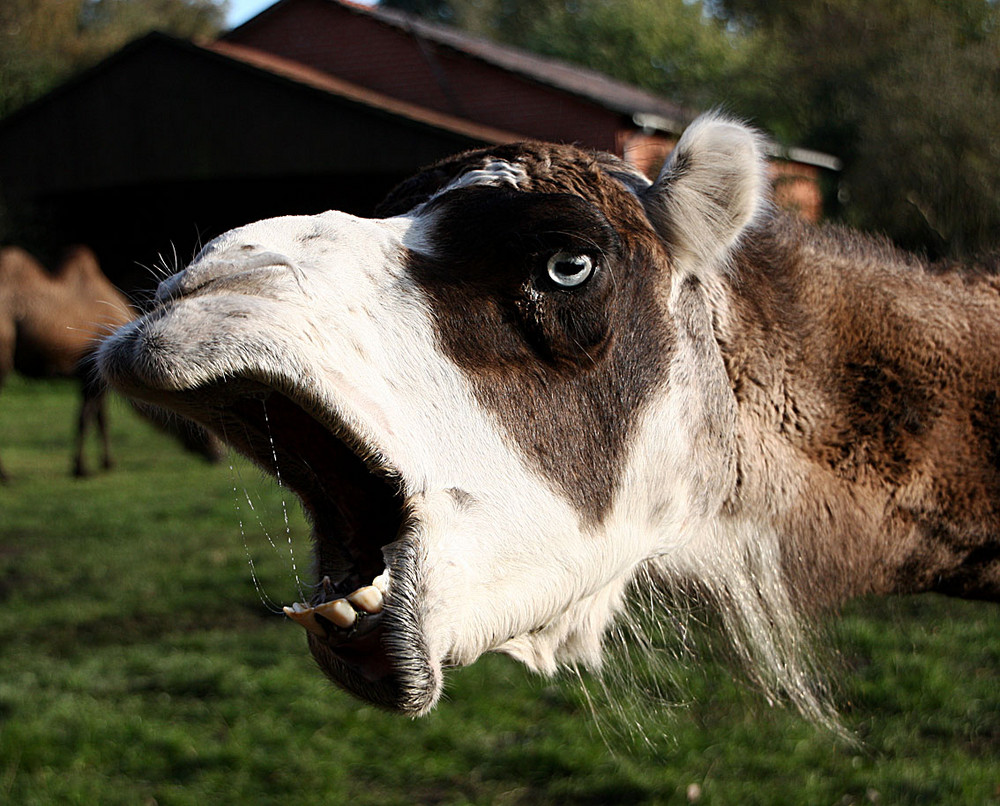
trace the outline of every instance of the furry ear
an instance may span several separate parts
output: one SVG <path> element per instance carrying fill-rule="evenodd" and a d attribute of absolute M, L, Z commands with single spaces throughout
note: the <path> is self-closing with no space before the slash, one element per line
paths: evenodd
<path fill-rule="evenodd" d="M 729 256 L 743 234 L 769 208 L 767 170 L 761 134 L 742 123 L 716 114 L 709 114 L 699 118 L 686 129 L 655 182 L 644 193 L 643 200 L 649 219 L 660 236 L 671 246 L 678 269 L 684 274 L 704 277 L 724 269 Z"/>

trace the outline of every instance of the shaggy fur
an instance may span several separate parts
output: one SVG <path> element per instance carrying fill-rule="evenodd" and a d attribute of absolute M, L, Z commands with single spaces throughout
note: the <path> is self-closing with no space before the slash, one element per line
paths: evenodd
<path fill-rule="evenodd" d="M 406 713 L 423 714 L 439 700 L 445 666 L 472 663 L 483 651 L 502 650 L 547 673 L 566 663 L 601 666 L 604 636 L 632 595 L 647 598 L 651 585 L 712 602 L 757 680 L 821 720 L 828 714 L 806 648 L 804 618 L 853 595 L 929 591 L 1000 599 L 1000 283 L 991 271 L 936 268 L 848 231 L 812 229 L 772 212 L 760 137 L 739 123 L 710 115 L 689 128 L 654 184 L 616 158 L 559 145 L 515 144 L 461 154 L 423 172 L 391 193 L 375 221 L 331 213 L 256 222 L 212 242 L 188 269 L 160 285 L 157 309 L 104 344 L 98 359 L 107 380 L 128 394 L 172 408 L 211 427 L 296 490 L 313 521 L 318 584 L 314 600 L 286 611 L 308 629 L 311 651 L 331 678 L 360 697 Z M 353 595 L 376 575 L 386 593 L 382 610 L 350 609 Z M 585 266 L 583 280 L 566 282 L 559 266 Z M 334 605 L 354 614 L 344 627 L 328 619 Z"/>

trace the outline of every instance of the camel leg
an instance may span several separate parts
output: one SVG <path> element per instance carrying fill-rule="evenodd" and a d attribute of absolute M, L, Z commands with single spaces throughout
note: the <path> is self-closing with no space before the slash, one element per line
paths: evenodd
<path fill-rule="evenodd" d="M 78 417 L 76 437 L 75 441 L 74 474 L 78 477 L 86 476 L 87 472 L 84 454 L 85 440 L 86 433 L 92 422 L 97 424 L 102 441 L 103 455 L 103 466 L 106 468 L 111 466 L 110 452 L 105 418 L 103 409 L 104 391 L 99 382 L 86 378 L 82 380 L 81 403 Z"/>
<path fill-rule="evenodd" d="M 85 435 L 91 416 L 89 411 L 90 405 L 85 393 L 82 398 L 78 414 L 74 453 L 73 474 L 78 477 L 82 477 L 87 475 L 84 457 L 84 449 Z"/>
<path fill-rule="evenodd" d="M 0 485 L 9 481 L 9 477 L 3 468 L 2 463 L 0 463 Z M 3 371 L 2 367 L 0 367 L 0 388 L 2 388 L 5 373 Z"/>

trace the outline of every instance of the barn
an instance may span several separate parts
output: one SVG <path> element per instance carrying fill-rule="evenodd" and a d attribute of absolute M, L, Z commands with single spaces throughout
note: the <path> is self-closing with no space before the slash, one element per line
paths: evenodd
<path fill-rule="evenodd" d="M 425 164 L 461 149 L 518 139 L 543 139 L 576 143 L 615 152 L 653 172 L 694 113 L 669 101 L 603 75 L 504 46 L 398 12 L 336 0 L 281 0 L 213 42 L 190 42 L 155 33 L 134 41 L 96 66 L 0 122 L 0 198 L 10 236 L 47 258 L 68 242 L 86 242 L 95 248 L 109 274 L 127 290 L 150 284 L 148 267 L 162 260 L 186 262 L 201 243 L 234 226 L 263 217 L 335 209 L 366 215 L 390 187 Z M 819 175 L 835 165 L 827 156 L 799 150 L 774 155 L 773 169 L 783 201 L 814 219 L 820 212 Z"/>

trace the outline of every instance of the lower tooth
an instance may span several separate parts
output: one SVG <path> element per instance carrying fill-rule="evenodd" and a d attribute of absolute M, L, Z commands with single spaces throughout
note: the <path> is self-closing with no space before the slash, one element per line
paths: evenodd
<path fill-rule="evenodd" d="M 344 599 L 338 599 L 333 601 L 318 605 L 315 609 L 315 613 L 326 618 L 336 625 L 343 628 L 350 628 L 358 617 L 352 606 Z"/>
<path fill-rule="evenodd" d="M 313 609 L 304 606 L 299 603 L 295 603 L 292 607 L 284 607 L 283 610 L 288 617 L 303 626 L 306 630 L 315 634 L 321 637 L 325 636 L 325 632 L 316 620 Z"/>
<path fill-rule="evenodd" d="M 373 579 L 372 586 L 379 590 L 384 595 L 388 593 L 390 582 L 390 578 L 388 569 L 381 574 Z"/>
<path fill-rule="evenodd" d="M 347 597 L 350 603 L 370 614 L 379 613 L 382 609 L 383 596 L 379 588 L 373 585 L 358 589 Z"/>

